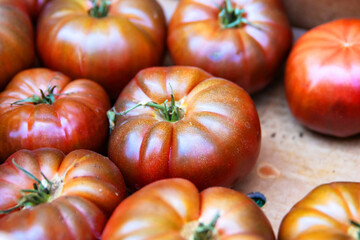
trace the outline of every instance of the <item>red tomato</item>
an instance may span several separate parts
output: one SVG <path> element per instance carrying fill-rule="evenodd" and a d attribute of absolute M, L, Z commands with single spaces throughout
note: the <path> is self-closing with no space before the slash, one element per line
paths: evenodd
<path fill-rule="evenodd" d="M 240 193 L 230 189 L 219 187 L 215 187 L 209 188 L 199 193 L 195 186 L 187 180 L 181 179 L 166 179 L 148 185 L 126 199 L 118 206 L 106 225 L 103 235 L 103 240 L 117 239 L 169 239 L 174 240 L 197 239 L 212 239 L 233 240 L 237 239 L 270 240 L 275 239 L 270 223 L 262 211 L 251 199 Z M 195 230 L 201 230 L 199 224 L 207 225 L 203 229 L 202 233 L 195 234 Z M 203 236 L 203 238 L 196 238 L 194 235 L 198 237 Z M 206 234 L 205 238 L 202 234 Z"/>
<path fill-rule="evenodd" d="M 43 63 L 50 68 L 64 73 L 73 78 L 88 78 L 96 81 L 104 86 L 112 99 L 116 99 L 122 89 L 135 75 L 139 70 L 151 66 L 162 64 L 165 38 L 166 21 L 160 5 L 154 0 L 112 0 L 107 13 L 99 13 L 91 0 L 53 0 L 46 5 L 38 22 L 37 41 L 38 50 Z M 96 1 L 105 4 L 106 0 Z M 91 15 L 102 15 L 97 17 Z"/>
<path fill-rule="evenodd" d="M 0 0 L 0 89 L 1 91 L 15 74 L 23 69 L 30 67 L 35 61 L 34 42 L 33 40 L 34 36 L 32 24 L 27 12 L 26 7 L 22 0 Z"/>
<path fill-rule="evenodd" d="M 99 239 L 107 218 L 126 195 L 125 185 L 121 174 L 117 167 L 107 158 L 88 150 L 76 150 L 65 156 L 60 150 L 45 148 L 32 151 L 26 150 L 19 151 L 10 156 L 6 162 L 0 166 L 0 210 L 5 210 L 15 206 L 21 200 L 27 199 L 25 206 L 18 211 L 12 211 L 6 215 L 0 215 L 0 232 L 10 233 L 16 239 L 22 240 L 27 239 L 35 240 L 39 239 L 65 239 L 69 240 L 92 239 Z M 14 165 L 12 161 L 35 176 L 42 184 L 38 183 Z M 23 189 L 34 189 L 33 184 L 37 184 L 42 193 L 24 192 Z M 51 181 L 51 185 L 45 179 L 42 174 Z"/>
<path fill-rule="evenodd" d="M 106 116 L 106 112 L 110 107 L 110 102 L 108 96 L 101 86 L 92 81 L 84 79 L 77 80 L 70 82 L 70 79 L 63 74 L 46 69 L 30 69 L 17 74 L 4 91 L 0 95 L 0 160 L 4 161 L 9 155 L 20 149 L 34 149 L 42 147 L 55 147 L 67 153 L 75 149 L 83 148 L 98 151 L 103 150 L 105 144 L 108 136 L 108 121 Z M 46 90 L 56 87 L 53 95 L 48 95 L 47 103 L 41 103 L 21 102 L 15 103 L 36 94 L 39 99 L 41 97 L 40 90 L 47 94 Z"/>
<path fill-rule="evenodd" d="M 255 164 L 260 150 L 261 132 L 258 115 L 253 101 L 244 90 L 232 82 L 214 77 L 198 68 L 176 66 L 178 67 L 156 67 L 143 70 L 128 84 L 119 97 L 114 107 L 118 112 L 127 110 L 139 103 L 154 102 L 161 104 L 168 100 L 167 107 L 169 109 L 178 109 L 179 115 L 178 119 L 166 120 L 168 114 L 164 114 L 152 107 L 142 107 L 134 109 L 124 116 L 118 116 L 109 141 L 109 158 L 116 163 L 124 175 L 128 188 L 137 189 L 155 180 L 172 177 L 181 177 L 191 180 L 200 190 L 213 185 L 226 186 L 232 186 L 236 180 L 243 178 L 248 174 Z M 170 107 L 172 87 L 176 107 Z"/>
<path fill-rule="evenodd" d="M 360 190 L 360 183 L 342 182 L 336 182 L 319 186 L 313 190 L 295 205 L 285 217 L 280 225 L 279 236 L 279 240 L 350 240 L 359 239 L 360 227 Z"/>
<path fill-rule="evenodd" d="M 291 30 L 280 0 L 236 0 L 231 1 L 217 0 L 188 0 L 180 2 L 169 24 L 168 45 L 172 58 L 177 65 L 189 65 L 199 67 L 212 74 L 236 82 L 251 94 L 265 87 L 271 80 L 284 59 L 290 47 L 292 38 Z"/>
<path fill-rule="evenodd" d="M 301 37 L 295 45 L 289 57 L 286 68 L 285 79 L 285 83 L 286 95 L 289 106 L 295 118 L 310 129 L 322 133 L 341 137 L 345 137 L 360 133 L 360 38 L 360 20 L 356 19 L 348 19 L 346 20 L 339 20 L 322 25 L 310 31 Z"/>
<path fill-rule="evenodd" d="M 37 19 L 37 18 L 40 13 L 42 9 L 49 0 L 25 0 L 25 2 L 27 6 L 29 13 L 34 20 Z"/>

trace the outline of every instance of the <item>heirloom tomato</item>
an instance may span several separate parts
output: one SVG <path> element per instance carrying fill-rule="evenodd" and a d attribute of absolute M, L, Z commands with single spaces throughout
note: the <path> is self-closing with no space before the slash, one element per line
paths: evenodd
<path fill-rule="evenodd" d="M 25 3 L 21 0 L 0 0 L 0 90 L 2 90 L 14 75 L 18 72 L 24 69 L 32 66 L 35 62 L 34 38 L 33 27 L 27 11 Z"/>
<path fill-rule="evenodd" d="M 87 78 L 97 81 L 107 90 L 111 98 L 115 100 L 121 90 L 135 75 L 139 70 L 148 67 L 162 64 L 165 41 L 166 22 L 162 7 L 154 0 L 113 0 L 109 1 L 103 0 L 52 0 L 45 7 L 38 21 L 37 30 L 37 43 L 39 54 L 44 65 L 52 69 L 60 71 L 73 78 Z"/>
<path fill-rule="evenodd" d="M 118 204 L 125 197 L 126 191 L 122 176 L 118 168 L 106 157 L 88 150 L 76 150 L 65 156 L 62 152 L 56 149 L 42 148 L 35 150 L 20 150 L 9 157 L 0 167 L 0 232 L 9 233 L 15 240 L 40 240 L 44 239 L 59 240 L 99 239 L 107 219 Z"/>
<path fill-rule="evenodd" d="M 229 240 L 233 239 L 262 240 L 275 240 L 274 233 L 268 220 L 260 208 L 251 199 L 244 195 L 233 190 L 221 187 L 214 187 L 206 189 L 200 193 L 192 183 L 183 179 L 168 179 L 155 182 L 146 186 L 123 201 L 116 209 L 106 225 L 103 234 L 103 240 L 138 239 L 160 239 L 183 240 L 197 239 L 206 240 Z"/>
<path fill-rule="evenodd" d="M 287 14 L 292 25 L 302 28 L 307 28 L 309 29 L 321 24 L 334 20 L 342 18 L 353 18 L 360 17 L 360 0 L 324 0 L 320 1 L 308 0 L 283 0 Z"/>
<path fill-rule="evenodd" d="M 292 39 L 291 29 L 284 11 L 281 0 L 199 0 L 185 0 L 180 2 L 170 21 L 167 40 L 169 49 L 174 62 L 178 65 L 189 65 L 199 67 L 218 77 L 222 77 L 238 84 L 250 93 L 258 91 L 265 87 L 272 79 L 285 57 L 291 45 Z"/>
<path fill-rule="evenodd" d="M 55 147 L 66 153 L 76 149 L 84 148 L 96 151 L 100 151 L 104 150 L 108 135 L 108 121 L 106 116 L 106 112 L 110 107 L 110 103 L 109 98 L 104 89 L 98 84 L 92 81 L 84 79 L 75 80 L 70 82 L 70 79 L 61 73 L 45 69 L 29 69 L 21 72 L 14 77 L 3 92 L 0 93 L 0 160 L 3 161 L 11 154 L 20 149 L 34 149 L 42 147 Z"/>
<path fill-rule="evenodd" d="M 346 137 L 360 133 L 360 36 L 360 19 L 343 19 L 324 24 L 309 31 L 298 40 L 290 54 L 286 67 L 285 76 L 285 87 L 287 100 L 291 111 L 295 118 L 304 125 L 313 130 L 321 133 L 341 137 Z"/>
<path fill-rule="evenodd" d="M 248 174 L 255 164 L 260 150 L 261 132 L 257 111 L 252 100 L 245 90 L 230 81 L 214 77 L 199 68 L 191 67 L 176 66 L 174 67 L 154 67 L 140 71 L 121 93 L 114 106 L 114 112 L 118 112 L 113 130 L 110 137 L 108 150 L 109 158 L 117 164 L 124 176 L 125 181 L 130 189 L 136 189 L 156 180 L 173 177 L 181 177 L 192 181 L 198 188 L 203 189 L 210 186 L 232 186 L 236 180 L 243 178 Z"/>
<path fill-rule="evenodd" d="M 353 240 L 360 239 L 360 183 L 350 182 L 336 182 L 334 183 L 324 184 L 314 189 L 294 206 L 281 222 L 279 233 L 279 240 Z"/>
<path fill-rule="evenodd" d="M 26 6 L 27 4 L 28 11 L 33 20 L 36 20 L 42 9 L 49 0 L 25 0 Z"/>

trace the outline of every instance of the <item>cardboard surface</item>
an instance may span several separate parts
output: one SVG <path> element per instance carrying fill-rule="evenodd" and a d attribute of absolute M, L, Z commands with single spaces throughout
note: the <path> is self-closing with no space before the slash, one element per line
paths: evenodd
<path fill-rule="evenodd" d="M 344 139 L 329 137 L 312 132 L 300 125 L 292 116 L 286 102 L 283 83 L 282 69 L 278 76 L 266 89 L 252 96 L 257 107 L 262 127 L 262 144 L 259 159 L 254 169 L 246 179 L 238 183 L 234 188 L 239 191 L 246 193 L 257 191 L 262 192 L 267 198 L 267 204 L 262 208 L 272 224 L 275 233 L 277 234 L 281 220 L 294 204 L 302 198 L 311 190 L 318 185 L 334 181 L 360 181 L 360 136 Z M 158 0 L 165 9 L 165 13 L 168 20 L 176 7 L 177 0 Z M 293 31 L 295 40 L 306 31 L 294 28 Z"/>

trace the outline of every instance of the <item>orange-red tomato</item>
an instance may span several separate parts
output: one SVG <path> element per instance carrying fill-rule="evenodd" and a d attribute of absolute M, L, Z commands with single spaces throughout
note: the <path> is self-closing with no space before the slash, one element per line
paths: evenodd
<path fill-rule="evenodd" d="M 285 217 L 280 225 L 279 236 L 279 240 L 350 240 L 359 239 L 360 233 L 360 183 L 350 182 L 333 182 L 335 183 L 324 184 L 317 187 L 296 204 Z"/>
<path fill-rule="evenodd" d="M 210 222 L 214 221 L 206 238 L 195 238 L 200 239 L 238 240 L 242 239 L 251 240 L 274 240 L 275 238 L 270 224 L 263 212 L 251 199 L 244 195 L 233 190 L 221 187 L 214 187 L 206 189 L 200 193 L 192 183 L 183 179 L 168 179 L 155 182 L 146 186 L 126 199 L 118 206 L 109 220 L 104 230 L 103 236 L 102 240 L 139 239 L 164 239 L 179 240 L 192 239 L 195 229 L 199 230 L 199 224 L 209 225 Z"/>
<path fill-rule="evenodd" d="M 172 17 L 169 26 L 167 43 L 172 57 L 176 65 L 187 65 L 199 67 L 218 77 L 222 77 L 235 82 L 249 92 L 253 93 L 262 89 L 271 81 L 284 59 L 291 45 L 292 36 L 291 29 L 284 11 L 281 0 L 188 0 L 182 0 L 179 4 Z M 226 1 L 230 3 L 232 11 L 224 13 Z"/>
<path fill-rule="evenodd" d="M 30 202 L 18 211 L 14 210 L 7 214 L 0 214 L 0 232 L 7 233 L 17 240 L 29 239 L 34 240 L 46 239 L 61 240 L 99 239 L 107 219 L 118 204 L 125 197 L 126 191 L 124 182 L 120 171 L 109 159 L 89 150 L 75 150 L 66 156 L 59 150 L 47 148 L 43 148 L 32 151 L 28 150 L 20 150 L 9 157 L 6 162 L 0 165 L 0 210 L 5 210 L 16 206 L 22 196 L 32 197 L 40 202 L 38 205 L 31 206 Z M 35 176 L 49 190 L 44 198 L 32 192 L 24 192 L 23 189 L 33 189 L 33 184 L 40 185 L 21 170 L 12 161 Z M 52 182 L 52 186 L 46 182 L 42 174 Z"/>
<path fill-rule="evenodd" d="M 4 161 L 9 155 L 20 149 L 34 149 L 42 147 L 55 147 L 68 154 L 71 150 L 83 148 L 98 151 L 102 151 L 106 144 L 108 133 L 108 121 L 106 116 L 106 112 L 110 107 L 110 100 L 104 89 L 98 84 L 90 80 L 82 79 L 72 81 L 66 76 L 60 73 L 46 69 L 29 69 L 21 72 L 15 76 L 4 91 L 0 93 L 0 161 Z M 18 102 L 34 95 L 41 97 L 40 89 L 46 94 L 49 88 L 54 88 L 53 100 L 44 103 Z"/>
<path fill-rule="evenodd" d="M 179 108 L 179 119 L 170 119 L 177 112 L 164 114 L 152 107 L 139 107 L 122 116 L 116 118 L 115 127 L 110 136 L 108 152 L 110 159 L 115 162 L 122 172 L 128 187 L 132 189 L 137 189 L 155 180 L 172 177 L 179 177 L 191 180 L 200 190 L 210 186 L 232 186 L 236 180 L 243 178 L 248 174 L 255 164 L 260 150 L 261 132 L 257 111 L 252 100 L 245 90 L 233 83 L 224 79 L 216 78 L 198 68 L 192 67 L 176 66 L 174 67 L 154 67 L 140 71 L 121 93 L 114 106 L 117 112 L 124 111 L 140 103 L 155 102 L 163 106 L 166 101 L 167 110 L 171 109 L 171 93 L 174 93 L 175 108 L 169 111 Z"/>
<path fill-rule="evenodd" d="M 37 30 L 37 45 L 39 54 L 44 65 L 50 68 L 64 73 L 72 78 L 87 78 L 97 81 L 107 90 L 111 99 L 116 99 L 122 89 L 135 75 L 139 71 L 144 68 L 162 64 L 165 43 L 166 21 L 161 6 L 154 0 L 111 0 L 108 11 L 96 11 L 92 13 L 95 17 L 90 14 L 91 9 L 95 10 L 93 0 L 52 0 L 45 7 L 38 21 Z M 106 0 L 94 1 L 103 5 Z"/>
<path fill-rule="evenodd" d="M 23 0 L 0 0 L 0 89 L 1 91 L 16 73 L 26 68 L 31 67 L 35 60 L 34 42 L 33 37 L 34 39 L 33 27 Z"/>
<path fill-rule="evenodd" d="M 285 81 L 285 87 L 287 100 L 291 111 L 295 118 L 307 127 L 315 131 L 326 134 L 341 137 L 346 137 L 360 133 L 360 39 L 360 19 L 345 19 L 335 21 L 322 25 L 311 30 L 301 37 L 297 42 L 291 52 L 286 66 Z"/>

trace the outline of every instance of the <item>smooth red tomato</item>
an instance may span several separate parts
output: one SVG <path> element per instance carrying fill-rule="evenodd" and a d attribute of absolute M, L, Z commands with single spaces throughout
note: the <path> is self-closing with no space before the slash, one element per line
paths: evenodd
<path fill-rule="evenodd" d="M 279 232 L 279 240 L 355 240 L 360 238 L 360 183 L 350 182 L 333 182 L 335 183 L 324 184 L 317 187 L 296 204 L 285 217 L 282 221 Z"/>
<path fill-rule="evenodd" d="M 0 165 L 0 210 L 5 210 L 14 207 L 22 200 L 24 207 L 20 206 L 19 211 L 14 210 L 7 214 L 0 214 L 0 232 L 10 234 L 15 239 L 23 240 L 58 239 L 76 240 L 85 239 L 99 239 L 108 217 L 125 196 L 126 192 L 124 181 L 118 168 L 106 157 L 88 150 L 77 150 L 70 153 L 66 156 L 59 150 L 47 148 L 43 148 L 32 151 L 26 150 L 20 150 L 9 157 L 6 162 Z M 13 161 L 41 181 L 41 185 L 33 179 L 13 163 Z M 33 183 L 37 185 L 38 192 L 34 191 Z M 23 190 L 32 188 L 33 192 Z"/>
<path fill-rule="evenodd" d="M 4 161 L 9 155 L 20 149 L 34 149 L 42 147 L 55 147 L 68 154 L 71 150 L 83 148 L 101 152 L 106 144 L 108 134 L 108 121 L 106 116 L 106 112 L 110 107 L 110 103 L 109 98 L 104 89 L 98 84 L 92 81 L 84 79 L 75 80 L 70 82 L 70 78 L 60 73 L 46 69 L 32 69 L 23 71 L 15 76 L 8 85 L 4 91 L 0 93 L 0 161 Z M 34 95 L 38 96 L 36 102 L 17 102 L 28 98 Z M 41 98 L 41 90 L 46 97 Z M 47 91 L 53 89 L 53 94 Z"/>
<path fill-rule="evenodd" d="M 251 199 L 244 195 L 233 190 L 221 187 L 213 187 L 205 190 L 200 193 L 192 183 L 183 179 L 167 179 L 155 182 L 141 189 L 123 201 L 116 209 L 106 225 L 103 235 L 103 240 L 137 239 L 168 239 L 175 240 L 198 239 L 208 240 L 212 239 L 227 240 L 243 239 L 252 240 L 271 240 L 275 239 L 270 223 L 262 211 Z M 198 225 L 203 224 L 202 228 Z"/>
<path fill-rule="evenodd" d="M 265 87 L 271 80 L 282 63 L 291 45 L 292 39 L 291 29 L 280 0 L 212 0 L 185 0 L 180 2 L 170 22 L 168 32 L 168 45 L 172 58 L 177 65 L 189 65 L 199 67 L 218 77 L 222 77 L 238 84 L 250 93 L 258 91 Z"/>
<path fill-rule="evenodd" d="M 360 19 L 347 19 L 345 20 L 339 20 L 322 25 L 308 32 L 299 39 L 295 45 L 290 55 L 286 66 L 285 81 L 285 87 L 287 100 L 291 111 L 295 118 L 304 125 L 313 130 L 321 133 L 341 137 L 346 137 L 360 133 L 360 36 Z"/>
<path fill-rule="evenodd" d="M 100 5 L 104 4 L 104 11 L 97 9 L 92 0 L 52 0 L 46 5 L 38 22 L 37 35 L 37 43 L 38 51 L 44 65 L 52 69 L 60 71 L 73 78 L 88 78 L 96 81 L 106 88 L 111 98 L 115 100 L 124 86 L 132 79 L 139 70 L 148 67 L 162 64 L 165 43 L 166 21 L 161 6 L 154 0 L 111 0 L 108 7 L 105 0 L 97 1 Z"/>
<path fill-rule="evenodd" d="M 124 116 L 117 116 L 114 129 L 110 136 L 108 152 L 110 159 L 115 162 L 122 172 L 128 187 L 132 189 L 137 189 L 149 183 L 159 179 L 174 177 L 181 177 L 191 180 L 198 188 L 203 189 L 210 186 L 232 186 L 236 180 L 243 178 L 249 173 L 255 164 L 260 150 L 261 132 L 257 111 L 252 100 L 245 90 L 230 81 L 214 77 L 199 68 L 191 67 L 177 66 L 173 67 L 157 67 L 145 69 L 138 73 L 122 92 L 116 102 L 114 107 L 117 112 L 125 111 L 139 103 L 158 103 L 164 108 L 164 104 L 167 100 L 165 114 L 151 106 L 135 108 Z M 171 95 L 172 89 L 174 94 L 174 107 L 171 106 Z"/>
<path fill-rule="evenodd" d="M 15 74 L 20 71 L 33 65 L 35 61 L 34 40 L 33 26 L 29 17 L 23 0 L 0 0 L 0 90 L 2 90 Z"/>

